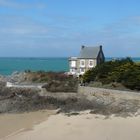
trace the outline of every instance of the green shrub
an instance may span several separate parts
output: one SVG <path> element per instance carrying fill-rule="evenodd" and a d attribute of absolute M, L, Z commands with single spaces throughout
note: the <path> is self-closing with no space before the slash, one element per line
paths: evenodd
<path fill-rule="evenodd" d="M 73 78 L 73 79 L 70 78 L 69 80 L 67 77 L 67 80 L 53 80 L 49 81 L 45 86 L 42 87 L 44 88 L 48 91 L 53 92 L 77 92 L 78 88 L 78 80 Z"/>
<path fill-rule="evenodd" d="M 83 76 L 83 81 L 86 82 L 90 83 L 92 81 L 97 82 L 101 82 L 103 84 L 109 84 L 113 82 L 117 82 L 123 84 L 125 86 L 130 89 L 135 89 L 140 90 L 140 64 L 137 63 L 137 64 L 133 62 L 130 58 L 124 58 L 126 59 L 112 61 L 106 62 L 100 65 L 98 65 L 94 68 L 86 72 Z"/>

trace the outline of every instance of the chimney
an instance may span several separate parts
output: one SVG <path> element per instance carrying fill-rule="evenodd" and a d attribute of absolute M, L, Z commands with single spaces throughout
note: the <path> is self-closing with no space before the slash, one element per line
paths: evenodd
<path fill-rule="evenodd" d="M 85 47 L 83 44 L 81 47 L 82 51 Z"/>
<path fill-rule="evenodd" d="M 102 45 L 100 45 L 100 50 L 102 50 Z"/>

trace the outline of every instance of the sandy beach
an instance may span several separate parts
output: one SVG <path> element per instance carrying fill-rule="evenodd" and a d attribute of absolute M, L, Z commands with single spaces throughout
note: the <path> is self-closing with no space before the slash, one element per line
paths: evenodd
<path fill-rule="evenodd" d="M 140 120 L 140 116 L 134 117 L 129 117 L 125 118 L 119 117 L 115 117 L 111 116 L 110 118 L 106 118 L 105 116 L 90 114 L 87 111 L 80 114 L 81 115 L 71 116 L 67 116 L 63 114 L 52 115 L 47 119 L 42 122 L 38 124 L 34 124 L 34 126 L 31 130 L 31 127 L 28 127 L 28 123 L 32 120 L 30 115 L 29 114 L 30 118 L 27 122 L 22 121 L 25 119 L 21 120 L 24 124 L 25 127 L 24 131 L 18 132 L 18 128 L 16 131 L 15 129 L 15 135 L 14 133 L 6 137 L 1 138 L 1 140 L 139 140 L 140 138 L 140 132 L 139 134 L 140 126 L 139 124 Z M 42 114 L 40 111 L 40 115 L 36 116 L 36 120 L 42 116 Z M 18 126 L 16 125 L 10 128 L 13 128 Z M 31 114 L 34 116 L 36 113 Z M 7 130 L 9 127 L 8 125 Z"/>
<path fill-rule="evenodd" d="M 78 93 L 53 92 L 55 93 L 42 91 L 44 92 L 29 89 L 25 89 L 17 88 L 12 89 L 2 86 L 1 85 L 0 108 L 0 140 L 140 140 L 140 132 L 139 134 L 140 126 L 139 124 L 140 120 L 140 96 L 139 92 L 133 92 L 90 87 L 79 87 Z"/>
<path fill-rule="evenodd" d="M 0 139 L 6 139 L 4 138 L 11 136 L 9 135 L 14 135 L 18 133 L 23 131 L 32 130 L 34 126 L 35 125 L 39 124 L 44 121 L 47 120 L 50 115 L 55 114 L 55 111 L 49 110 L 44 110 L 40 111 L 33 112 L 18 114 L 19 113 L 15 114 L 1 114 L 0 117 Z"/>

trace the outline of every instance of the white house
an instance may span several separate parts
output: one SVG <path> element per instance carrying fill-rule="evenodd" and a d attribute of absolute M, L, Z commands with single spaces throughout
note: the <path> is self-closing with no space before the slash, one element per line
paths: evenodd
<path fill-rule="evenodd" d="M 86 71 L 93 68 L 97 65 L 103 63 L 105 60 L 104 54 L 102 48 L 102 46 L 93 47 L 89 47 L 83 46 L 82 45 L 80 53 L 78 57 L 71 57 L 69 60 L 69 65 L 70 69 L 69 74 L 79 76 L 79 75 L 83 75 Z"/>

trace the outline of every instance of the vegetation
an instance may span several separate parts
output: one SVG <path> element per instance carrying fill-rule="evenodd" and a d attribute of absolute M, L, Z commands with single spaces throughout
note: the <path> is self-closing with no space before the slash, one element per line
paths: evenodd
<path fill-rule="evenodd" d="M 68 76 L 63 72 L 53 72 L 49 71 L 51 72 L 39 71 L 35 72 L 27 70 L 24 72 L 26 73 L 25 78 L 25 80 L 30 81 L 36 83 L 43 83 L 53 80 L 65 80 L 65 78 L 68 79 L 66 78 L 70 78 L 70 76 Z"/>
<path fill-rule="evenodd" d="M 83 76 L 83 81 L 89 83 L 94 81 L 95 82 L 101 82 L 103 85 L 113 83 L 113 82 L 120 83 L 124 86 L 130 89 L 135 90 L 133 89 L 140 90 L 140 65 L 139 63 L 135 63 L 130 59 L 132 58 L 124 58 L 126 59 L 117 60 L 106 62 L 100 65 L 99 65 L 92 69 L 86 72 Z"/>
<path fill-rule="evenodd" d="M 78 85 L 75 80 L 70 80 L 66 81 L 51 81 L 47 84 L 43 86 L 44 89 L 45 87 L 47 91 L 54 92 L 77 92 L 77 86 L 78 88 L 77 84 Z"/>
<path fill-rule="evenodd" d="M 63 72 L 48 72 L 40 71 L 36 72 L 26 71 L 26 77 L 25 79 L 29 81 L 31 81 L 35 83 L 48 83 L 43 86 L 43 89 L 44 87 L 47 91 L 54 92 L 77 92 L 78 86 L 78 82 L 77 78 L 75 78 L 71 76 L 69 76 Z"/>
<path fill-rule="evenodd" d="M 48 83 L 43 87 L 46 88 L 47 91 L 54 92 L 77 92 L 78 86 L 78 82 L 77 78 L 74 78 L 71 76 L 66 75 L 62 73 L 49 73 L 49 79 Z"/>

